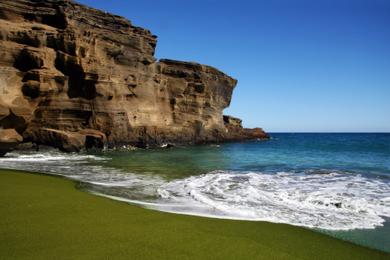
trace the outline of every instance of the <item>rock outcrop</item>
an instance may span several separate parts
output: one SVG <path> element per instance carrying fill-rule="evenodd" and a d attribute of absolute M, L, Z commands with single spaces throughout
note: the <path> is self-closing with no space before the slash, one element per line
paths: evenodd
<path fill-rule="evenodd" d="M 158 61 L 154 58 L 157 37 L 147 30 L 133 25 L 124 18 L 81 5 L 69 0 L 14 0 L 0 2 L 0 127 L 6 129 L 15 129 L 28 142 L 53 146 L 65 151 L 78 151 L 83 148 L 88 148 L 128 144 L 143 147 L 172 143 L 197 143 L 265 137 L 264 133 L 256 130 L 250 132 L 223 120 L 223 110 L 230 104 L 232 93 L 237 81 L 212 67 L 191 62 L 174 61 L 165 59 Z"/>
<path fill-rule="evenodd" d="M 250 140 L 253 139 L 269 139 L 269 135 L 261 128 L 255 128 L 251 129 L 245 128 L 242 127 L 242 121 L 241 119 L 230 116 L 224 115 L 223 117 L 224 123 L 228 133 L 225 140 L 228 141 Z"/>
<path fill-rule="evenodd" d="M 2 156 L 6 154 L 8 152 L 12 150 L 19 144 L 23 141 L 23 138 L 13 129 L 0 129 L 0 156 Z"/>

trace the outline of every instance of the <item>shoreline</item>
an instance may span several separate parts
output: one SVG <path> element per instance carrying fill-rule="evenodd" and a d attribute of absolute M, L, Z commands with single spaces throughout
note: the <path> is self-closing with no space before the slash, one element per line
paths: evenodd
<path fill-rule="evenodd" d="M 362 259 L 366 258 L 385 259 L 389 254 L 341 240 L 307 229 L 284 224 L 204 218 L 155 211 L 101 197 L 76 189 L 77 182 L 61 176 L 38 173 L 30 173 L 21 171 L 0 169 L 0 201 L 0 210 L 3 220 L 0 224 L 1 241 L 0 246 L 0 258 L 40 258 L 82 256 L 89 258 L 112 256 L 116 258 L 125 258 L 131 256 L 139 258 L 208 258 L 293 258 L 340 259 L 344 258 Z"/>

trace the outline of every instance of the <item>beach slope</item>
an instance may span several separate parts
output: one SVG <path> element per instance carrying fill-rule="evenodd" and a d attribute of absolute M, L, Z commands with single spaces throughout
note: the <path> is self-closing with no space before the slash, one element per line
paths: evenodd
<path fill-rule="evenodd" d="M 362 247 L 301 228 L 280 224 L 212 219 L 157 212 L 96 196 L 76 189 L 74 182 L 62 178 L 4 170 L 0 170 L 0 259 L 388 259 L 388 254 Z"/>

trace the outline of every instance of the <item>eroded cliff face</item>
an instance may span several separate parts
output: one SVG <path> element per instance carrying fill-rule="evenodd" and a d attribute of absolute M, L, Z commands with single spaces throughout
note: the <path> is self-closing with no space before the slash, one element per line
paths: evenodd
<path fill-rule="evenodd" d="M 240 139 L 240 134 L 223 120 L 222 110 L 229 105 L 236 80 L 212 67 L 195 63 L 166 60 L 155 61 L 154 54 L 157 38 L 147 30 L 134 26 L 126 19 L 81 5 L 69 0 L 60 1 L 50 0 L 14 0 L 0 2 L 0 129 L 15 129 L 28 142 L 51 145 L 67 151 L 77 151 L 85 146 L 101 147 L 105 144 L 112 146 L 127 144 L 139 146 L 158 145 L 165 143 L 198 143 Z M 265 137 L 264 131 L 258 138 Z"/>

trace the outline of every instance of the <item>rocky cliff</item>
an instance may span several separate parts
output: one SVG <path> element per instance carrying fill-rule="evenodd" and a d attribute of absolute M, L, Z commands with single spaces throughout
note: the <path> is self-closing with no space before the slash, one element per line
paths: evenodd
<path fill-rule="evenodd" d="M 50 145 L 66 151 L 77 151 L 83 148 L 121 145 L 126 144 L 144 147 L 169 143 L 194 143 L 213 142 L 251 138 L 265 138 L 266 134 L 262 131 L 255 132 L 242 129 L 241 125 L 231 125 L 229 120 L 223 118 L 223 109 L 229 106 L 233 90 L 237 81 L 212 67 L 196 63 L 167 60 L 156 61 L 154 54 L 157 37 L 147 30 L 133 25 L 124 18 L 84 6 L 69 0 L 13 0 L 0 2 L 0 129 L 14 129 L 27 142 Z"/>

